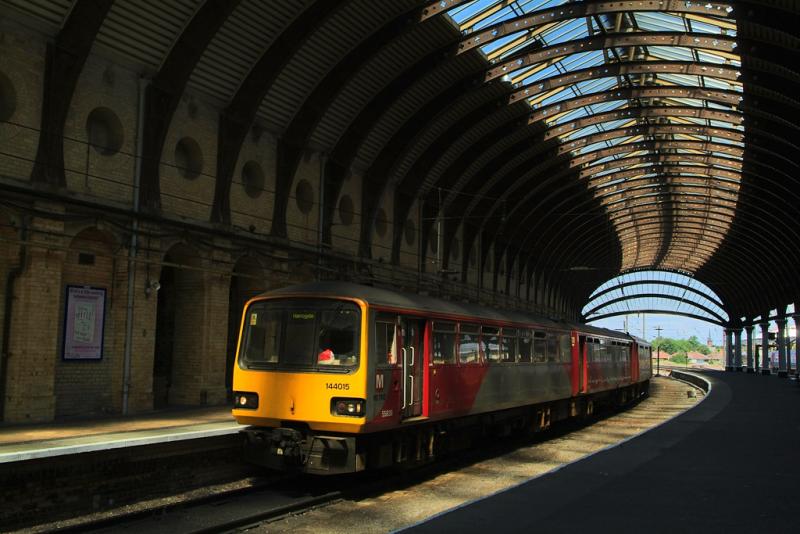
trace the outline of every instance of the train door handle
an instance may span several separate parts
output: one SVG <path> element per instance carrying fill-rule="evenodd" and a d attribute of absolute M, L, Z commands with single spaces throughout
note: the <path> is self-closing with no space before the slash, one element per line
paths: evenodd
<path fill-rule="evenodd" d="M 403 369 L 403 375 L 406 376 L 408 367 L 406 348 L 402 348 L 403 364 L 402 363 Z M 403 389 L 402 395 L 403 399 L 401 409 L 405 409 L 407 405 L 406 401 L 408 396 L 406 390 L 406 384 L 407 382 L 404 378 L 403 385 L 402 389 Z"/>
<path fill-rule="evenodd" d="M 414 376 L 412 375 L 408 375 L 408 376 L 410 380 L 410 403 L 408 404 L 413 405 L 414 403 L 414 394 L 415 390 L 414 385 Z"/>
<path fill-rule="evenodd" d="M 409 349 L 411 353 L 411 358 L 410 363 L 409 365 L 413 367 L 415 362 L 415 349 L 412 345 L 412 347 L 409 347 Z"/>

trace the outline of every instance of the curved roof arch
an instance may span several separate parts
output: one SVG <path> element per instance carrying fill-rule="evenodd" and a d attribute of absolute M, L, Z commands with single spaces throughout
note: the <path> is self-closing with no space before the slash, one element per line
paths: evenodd
<path fill-rule="evenodd" d="M 664 270 L 660 271 L 633 271 L 613 278 L 604 283 L 593 292 L 581 313 L 583 318 L 590 321 L 622 314 L 639 312 L 646 308 L 650 314 L 654 309 L 661 313 L 677 314 L 701 319 L 723 325 L 729 323 L 731 318 L 722 301 L 710 287 L 682 273 Z"/>

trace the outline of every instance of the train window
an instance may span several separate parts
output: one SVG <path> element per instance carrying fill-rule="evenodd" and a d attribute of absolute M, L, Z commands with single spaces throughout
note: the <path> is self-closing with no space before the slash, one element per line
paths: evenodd
<path fill-rule="evenodd" d="M 242 352 L 246 361 L 253 363 L 278 363 L 280 329 L 282 312 L 262 310 L 259 306 L 255 305 L 248 310 L 249 323 L 244 338 L 244 348 Z"/>
<path fill-rule="evenodd" d="M 433 364 L 455 363 L 456 324 L 452 323 L 440 322 L 433 323 Z"/>
<path fill-rule="evenodd" d="M 265 364 L 272 366 L 296 368 L 321 368 L 331 366 L 357 366 L 359 357 L 359 334 L 360 310 L 352 303 L 340 301 L 305 299 L 288 299 L 254 303 L 246 312 L 242 365 L 255 368 Z"/>
<path fill-rule="evenodd" d="M 521 331 L 518 340 L 518 361 L 521 362 L 526 363 L 531 361 L 532 349 L 532 339 L 529 331 Z"/>
<path fill-rule="evenodd" d="M 572 361 L 572 351 L 571 334 L 559 334 L 559 340 L 561 361 L 567 363 Z"/>
<path fill-rule="evenodd" d="M 377 359 L 376 361 L 378 365 L 396 365 L 398 361 L 397 339 L 398 329 L 397 324 L 390 319 L 386 321 L 380 320 L 376 320 L 376 353 Z"/>
<path fill-rule="evenodd" d="M 559 353 L 558 337 L 554 334 L 548 334 L 546 339 L 547 349 L 548 362 L 556 362 L 560 360 Z"/>
<path fill-rule="evenodd" d="M 459 334 L 459 361 L 462 363 L 472 363 L 479 362 L 480 358 L 479 347 L 479 327 L 476 325 L 465 325 L 461 324 Z"/>
<path fill-rule="evenodd" d="M 321 310 L 318 328 L 318 363 L 322 365 L 353 365 L 357 362 L 358 348 L 357 325 L 354 320 L 353 311 L 342 307 L 341 309 L 327 310 Z M 325 358 L 325 351 L 330 351 L 330 358 Z"/>
<path fill-rule="evenodd" d="M 481 341 L 483 352 L 487 361 L 492 362 L 500 362 L 500 343 L 499 328 L 483 326 L 482 331 Z"/>
<path fill-rule="evenodd" d="M 533 342 L 533 354 L 532 361 L 535 363 L 542 363 L 547 361 L 547 357 L 546 334 L 543 332 L 535 332 Z"/>
<path fill-rule="evenodd" d="M 516 361 L 517 347 L 516 329 L 508 328 L 503 328 L 500 346 L 500 359 L 504 362 L 512 362 Z"/>

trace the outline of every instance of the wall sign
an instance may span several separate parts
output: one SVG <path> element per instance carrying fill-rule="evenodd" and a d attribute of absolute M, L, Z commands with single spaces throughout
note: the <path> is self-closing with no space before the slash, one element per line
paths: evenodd
<path fill-rule="evenodd" d="M 67 360 L 101 360 L 103 356 L 104 318 L 106 289 L 80 286 L 66 286 L 66 299 L 62 359 Z"/>

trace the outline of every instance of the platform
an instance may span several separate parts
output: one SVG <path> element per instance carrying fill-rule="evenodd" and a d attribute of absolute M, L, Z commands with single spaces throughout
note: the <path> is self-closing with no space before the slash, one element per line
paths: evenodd
<path fill-rule="evenodd" d="M 33 425 L 19 425 L 0 427 L 0 464 L 5 463 L 97 451 L 217 436 L 238 432 L 242 428 L 232 419 L 230 407 L 187 409 L 176 409 L 131 417 Z"/>
<path fill-rule="evenodd" d="M 678 417 L 636 438 L 510 489 L 444 513 L 409 528 L 413 532 L 608 532 L 795 532 L 799 529 L 797 482 L 800 471 L 800 408 L 800 389 L 796 381 L 743 373 L 705 372 L 699 374 L 709 379 L 713 388 L 704 401 Z"/>

